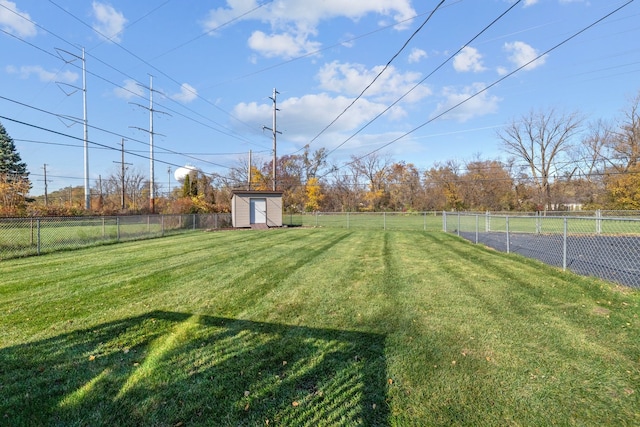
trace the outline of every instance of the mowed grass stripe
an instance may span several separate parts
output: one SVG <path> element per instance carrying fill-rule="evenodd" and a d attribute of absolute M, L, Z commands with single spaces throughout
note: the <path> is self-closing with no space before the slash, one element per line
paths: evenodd
<path fill-rule="evenodd" d="M 117 352 L 124 346 L 140 348 L 144 376 L 120 362 L 97 368 L 93 378 L 61 390 L 62 400 L 78 406 L 69 413 L 45 408 L 68 422 L 76 411 L 93 409 L 96 424 L 116 408 L 109 401 L 116 395 L 119 411 L 139 421 L 170 419 L 175 423 L 207 425 L 197 414 L 226 417 L 223 425 L 264 424 L 266 419 L 286 425 L 640 425 L 640 370 L 639 293 L 595 280 L 576 276 L 518 256 L 508 256 L 442 233 L 311 229 L 201 233 L 143 242 L 136 242 L 0 263 L 1 274 L 12 285 L 0 284 L 1 335 L 0 357 L 21 374 L 0 370 L 8 385 L 27 381 L 32 368 L 18 369 L 20 353 L 45 363 L 56 340 L 78 344 L 68 350 L 75 364 L 86 364 L 86 352 L 105 354 L 104 361 L 133 357 Z M 86 334 L 94 328 L 112 336 L 98 339 Z M 132 415 L 135 401 L 145 401 L 138 418 Z M 30 289 L 31 271 L 36 271 L 36 284 Z M 174 398 L 184 406 L 161 403 Z M 97 393 L 101 383 L 113 385 Z M 124 326 L 105 328 L 110 321 Z M 15 386 L 18 394 L 29 386 Z M 214 389 L 216 404 L 208 399 Z M 216 373 L 198 377 L 198 371 Z"/>

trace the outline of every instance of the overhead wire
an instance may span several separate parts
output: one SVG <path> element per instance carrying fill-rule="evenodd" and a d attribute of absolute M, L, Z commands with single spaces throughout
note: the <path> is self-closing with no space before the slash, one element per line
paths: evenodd
<path fill-rule="evenodd" d="M 358 161 L 391 145 L 447 114 L 462 105 L 500 83 L 513 75 L 519 71 L 527 67 L 549 53 L 555 50 L 587 31 L 614 14 L 631 4 L 635 0 L 629 0 L 620 6 L 609 12 L 605 15 L 556 44 L 538 55 L 526 63 L 520 66 L 459 102 L 412 129 L 404 133 L 400 136 L 386 143 L 374 150 L 353 160 L 353 161 L 342 166 L 343 167 Z"/>
<path fill-rule="evenodd" d="M 376 120 L 386 113 L 438 71 L 442 68 L 464 49 L 472 43 L 507 14 L 523 0 L 517 0 L 503 12 L 455 52 L 449 56 L 433 70 L 401 96 L 379 113 L 361 127 L 354 133 L 327 153 L 327 157 L 352 139 L 369 126 Z"/>
<path fill-rule="evenodd" d="M 260 4 L 253 8 L 213 28 L 168 50 L 163 53 L 158 55 L 150 60 L 155 60 L 184 47 L 185 46 L 222 28 L 233 23 L 234 22 L 239 20 L 274 1 L 272 0 L 268 0 L 261 4 Z"/>
<path fill-rule="evenodd" d="M 0 119 L 6 120 L 15 123 L 33 128 L 50 133 L 60 136 L 80 141 L 84 141 L 83 138 L 61 132 L 31 123 L 26 122 L 2 115 L 0 115 Z M 121 148 L 112 147 L 95 141 L 88 141 L 88 143 L 98 147 L 115 151 L 122 152 Z M 124 152 L 135 157 L 141 158 L 146 160 L 150 160 L 149 156 L 128 150 L 124 150 Z M 182 167 L 182 165 L 159 159 L 155 159 L 154 161 L 165 165 L 177 167 Z M 208 162 L 214 165 L 229 168 L 226 166 L 220 165 L 210 162 Z M 214 176 L 218 174 L 211 172 L 208 175 Z"/>
<path fill-rule="evenodd" d="M 431 11 L 427 17 L 422 23 L 411 35 L 378 73 L 368 85 L 359 93 L 345 109 L 341 112 L 313 138 L 312 138 L 308 144 L 312 143 L 320 137 L 325 132 L 351 108 L 364 94 L 368 90 L 371 88 L 384 72 L 388 69 L 391 64 L 404 50 L 415 36 L 419 33 L 430 20 L 439 8 L 441 7 L 445 0 L 441 0 L 435 8 Z"/>
<path fill-rule="evenodd" d="M 39 112 L 57 117 L 67 119 L 80 124 L 81 120 L 52 112 L 17 101 L 0 95 L 0 99 L 4 100 L 35 110 Z M 165 153 L 177 155 L 191 159 L 200 162 L 227 169 L 231 168 L 230 167 L 213 162 L 163 147 L 156 147 Z M 92 125 L 86 124 L 89 128 L 109 134 L 148 146 L 149 142 L 132 138 L 128 136 L 105 129 Z M 103 145 L 105 147 L 120 151 L 119 148 Z"/>
<path fill-rule="evenodd" d="M 257 146 L 264 149 L 265 147 L 254 143 L 249 140 L 233 134 L 225 132 L 172 109 L 163 107 L 178 115 L 202 125 L 215 131 L 237 139 L 243 142 Z M 32 47 L 57 59 L 63 59 L 59 54 L 57 55 L 4 30 L 0 29 L 4 33 Z M 139 97 L 138 94 L 125 87 L 119 85 L 100 75 L 89 70 L 86 70 L 87 73 L 112 85 Z M 75 46 L 65 39 L 33 21 L 28 18 L 18 14 L 19 16 L 35 25 L 42 30 L 52 35 L 58 39 L 72 46 Z M 55 115 L 61 118 L 74 119 L 69 117 L 44 110 L 4 97 L 0 96 L 2 99 L 44 112 Z M 132 138 L 121 134 L 96 127 L 88 124 L 89 127 L 137 142 L 149 145 L 149 143 Z M 135 81 L 135 79 L 118 70 L 107 63 L 95 57 L 99 62 L 121 73 Z M 174 154 L 182 155 L 181 153 L 158 146 L 156 146 L 157 149 Z M 185 155 L 193 160 L 206 163 L 212 163 L 206 160 L 195 158 L 191 156 Z M 13 12 L 1 3 L 1 7 Z M 197 114 L 196 112 L 184 106 L 181 107 L 185 108 Z M 230 167 L 215 164 L 214 165 L 228 168 Z M 76 63 L 71 65 L 79 67 Z"/>
<path fill-rule="evenodd" d="M 371 31 L 352 37 L 344 39 L 338 42 L 306 53 L 260 69 L 255 71 L 226 80 L 206 87 L 209 88 L 220 86 L 256 75 L 291 63 L 305 58 L 314 56 L 325 51 L 333 49 L 337 47 L 342 46 L 370 36 L 377 33 L 382 32 L 400 25 L 414 20 L 415 19 L 428 14 L 432 12 L 424 12 L 395 22 L 392 24 L 381 26 Z M 440 8 L 443 9 L 464 1 L 462 0 L 455 0 Z"/>
<path fill-rule="evenodd" d="M 121 44 L 112 40 L 111 42 L 130 55 L 141 62 L 154 70 L 180 87 L 183 85 L 179 81 L 152 64 Z M 232 114 L 210 101 L 193 90 L 186 88 L 186 90 L 206 103 L 240 123 L 252 129 L 252 126 L 236 117 Z M 68 11 L 69 10 L 62 9 L 63 11 L 83 25 L 87 27 L 100 36 L 108 39 L 107 36 L 80 18 Z M 53 0 L 48 0 L 54 4 Z"/>
<path fill-rule="evenodd" d="M 49 30 L 31 19 L 16 12 L 1 3 L 0 6 L 13 13 L 45 32 L 52 35 L 59 40 L 75 48 L 79 47 L 59 35 Z M 123 46 L 116 42 L 112 42 L 131 55 L 160 73 L 182 88 L 182 84 L 175 79 L 160 70 Z M 104 65 L 121 74 L 140 85 L 145 86 L 140 81 L 119 69 L 89 53 L 85 53 Z M 48 0 L 53 4 L 82 24 L 103 37 L 108 39 L 108 37 L 53 1 L 54 0 Z M 16 39 L 33 47 L 58 59 L 64 59 L 59 55 L 54 54 L 4 30 L 0 30 Z M 236 118 L 228 112 L 193 91 L 189 90 L 196 96 L 217 109 L 235 119 L 239 122 L 252 129 L 250 125 Z M 134 95 L 138 96 L 140 95 L 99 75 L 87 70 L 87 73 L 103 80 Z M 217 123 L 209 118 L 206 118 L 214 123 L 232 132 L 227 128 Z M 226 133 L 215 128 L 210 128 L 222 133 Z M 256 144 L 248 140 L 243 141 L 252 144 Z M 186 106 L 179 104 L 184 108 L 189 110 Z M 73 65 L 79 68 L 78 64 Z M 243 138 L 235 137 L 241 140 Z"/>

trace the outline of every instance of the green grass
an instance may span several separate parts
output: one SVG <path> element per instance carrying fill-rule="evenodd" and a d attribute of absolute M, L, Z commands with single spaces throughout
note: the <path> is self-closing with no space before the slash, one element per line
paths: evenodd
<path fill-rule="evenodd" d="M 640 293 L 553 269 L 537 262 L 495 252 L 442 233 L 332 229 L 282 229 L 278 230 L 196 233 L 0 262 L 0 425 L 268 425 L 419 425 L 640 425 Z"/>

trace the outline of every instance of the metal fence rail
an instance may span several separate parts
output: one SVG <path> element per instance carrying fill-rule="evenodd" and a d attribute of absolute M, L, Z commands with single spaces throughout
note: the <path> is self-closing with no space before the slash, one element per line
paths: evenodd
<path fill-rule="evenodd" d="M 515 216 L 487 214 L 453 213 L 443 213 L 443 231 L 453 233 L 475 243 L 480 243 L 500 251 L 519 254 L 542 261 L 550 265 L 570 270 L 582 275 L 593 276 L 632 287 L 640 287 L 640 218 L 627 216 L 605 217 L 599 212 L 594 216 Z"/>
<path fill-rule="evenodd" d="M 108 217 L 18 218 L 0 219 L 0 260 L 19 257 L 38 255 L 63 250 L 74 249 L 102 244 L 152 238 L 199 229 L 217 229 L 231 227 L 231 214 L 190 214 L 188 215 L 153 215 Z"/>

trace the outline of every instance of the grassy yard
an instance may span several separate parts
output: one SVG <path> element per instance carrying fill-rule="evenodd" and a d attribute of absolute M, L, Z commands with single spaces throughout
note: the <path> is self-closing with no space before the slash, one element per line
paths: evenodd
<path fill-rule="evenodd" d="M 160 426 L 263 425 L 483 425 L 640 425 L 640 293 L 556 270 L 525 258 L 498 253 L 439 232 L 330 229 L 283 229 L 264 231 L 195 232 L 182 235 L 0 262 L 0 425 L 156 425 Z"/>

